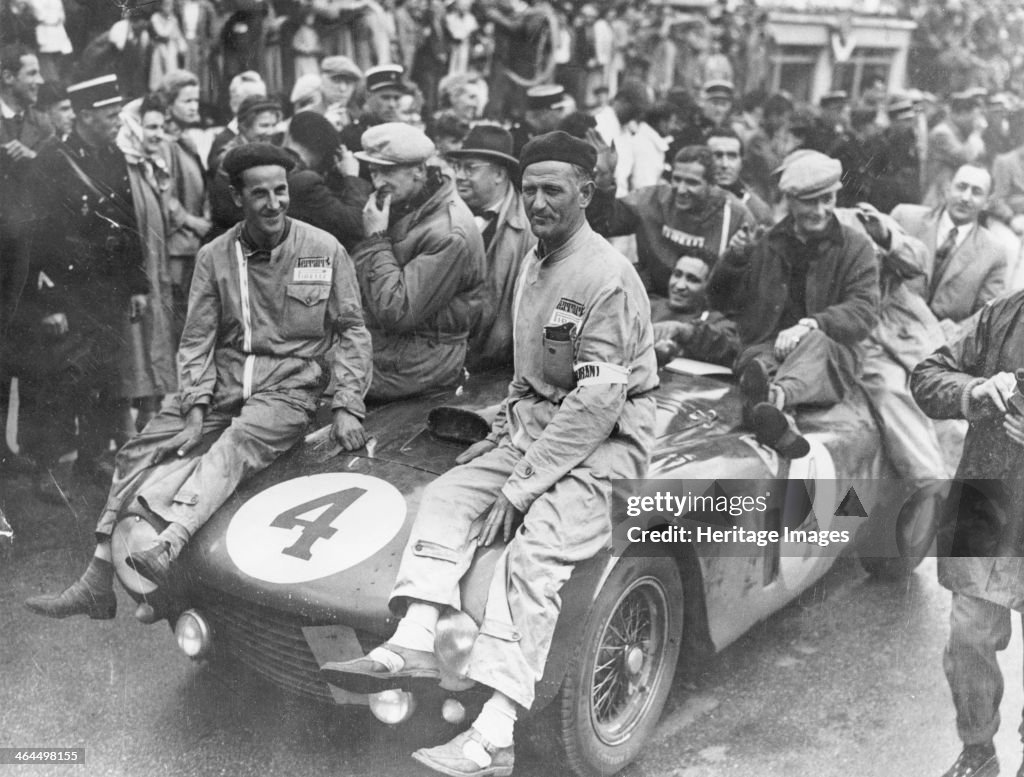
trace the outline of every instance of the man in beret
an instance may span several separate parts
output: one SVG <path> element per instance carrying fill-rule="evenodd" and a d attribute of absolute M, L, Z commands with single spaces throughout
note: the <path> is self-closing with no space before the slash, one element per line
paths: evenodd
<path fill-rule="evenodd" d="M 487 438 L 468 448 L 457 460 L 459 465 L 432 483 L 424 493 L 391 597 L 391 606 L 401 618 L 393 638 L 361 659 L 324 665 L 323 674 L 329 682 L 365 693 L 387 689 L 406 678 L 439 678 L 442 669 L 433 649 L 441 608 L 460 607 L 459 583 L 479 547 L 504 539 L 509 545 L 497 564 L 482 621 L 464 670 L 443 668 L 493 690 L 473 726 L 447 744 L 414 752 L 414 759 L 445 775 L 509 775 L 513 768 L 513 728 L 519 710 L 532 707 L 536 682 L 541 679 L 560 608 L 558 593 L 576 565 L 600 552 L 610 541 L 611 478 L 635 478 L 644 476 L 654 433 L 655 403 L 650 393 L 658 384 L 649 303 L 630 262 L 590 229 L 584 211 L 593 192 L 594 148 L 584 141 L 556 131 L 532 140 L 522 151 L 523 198 L 538 245 L 525 257 L 516 292 L 514 373 L 507 397 Z"/>
<path fill-rule="evenodd" d="M 369 396 L 380 401 L 415 395 L 441 386 L 454 386 L 462 380 L 469 335 L 480 316 L 484 303 L 483 269 L 484 247 L 480 232 L 471 212 L 457 195 L 453 181 L 427 162 L 435 154 L 435 146 L 422 131 L 404 123 L 390 122 L 371 127 L 362 137 L 362 149 L 355 156 L 367 165 L 375 190 L 363 207 L 364 240 L 356 246 L 353 255 L 373 345 L 374 374 Z"/>
<path fill-rule="evenodd" d="M 178 357 L 180 391 L 143 430 L 118 452 L 115 477 L 97 527 L 97 550 L 83 576 L 60 594 L 31 597 L 25 604 L 34 612 L 56 618 L 85 614 L 96 620 L 115 617 L 110 534 L 126 508 L 160 520 L 165 527 L 153 546 L 129 557 L 127 563 L 159 586 L 165 583 L 182 548 L 243 480 L 265 468 L 300 439 L 315 413 L 328 378 L 333 388 L 333 437 L 344 451 L 365 445 L 363 398 L 371 371 L 370 339 L 364 325 L 354 270 L 345 249 L 326 232 L 287 217 L 289 198 L 287 173 L 295 163 L 282 149 L 266 144 L 251 144 L 231 150 L 222 162 L 245 220 L 199 250 L 191 288 L 188 312 Z M 331 375 L 325 375 L 321 361 L 330 363 Z"/>
<path fill-rule="evenodd" d="M 789 214 L 750 249 L 735 245 L 717 264 L 708 285 L 710 304 L 736 320 L 743 348 L 733 369 L 739 376 L 745 423 L 753 429 L 758 441 L 793 459 L 807 454 L 809 445 L 797 432 L 787 411 L 806 404 L 829 405 L 840 402 L 857 379 L 861 343 L 877 323 L 880 296 L 877 264 L 870 238 L 839 223 L 834 213 L 842 169 L 837 161 L 816 151 L 802 150 L 784 165 L 780 184 Z"/>
<path fill-rule="evenodd" d="M 522 259 L 536 243 L 536 237 L 530 229 L 522 197 L 517 187 L 519 162 L 512 154 L 513 138 L 510 132 L 498 126 L 480 125 L 470 131 L 460 149 L 448 153 L 459 196 L 469 207 L 481 232 L 485 248 L 484 273 L 487 302 L 469 344 L 466 366 L 472 371 L 492 366 L 510 364 L 512 360 L 512 309 L 514 289 Z"/>

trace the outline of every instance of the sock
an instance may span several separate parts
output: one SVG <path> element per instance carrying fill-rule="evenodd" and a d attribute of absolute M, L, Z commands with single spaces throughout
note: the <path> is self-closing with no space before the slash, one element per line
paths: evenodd
<path fill-rule="evenodd" d="M 428 628 L 420 623 L 416 623 L 407 616 L 401 619 L 394 634 L 388 641 L 395 645 L 414 650 L 433 652 L 435 633 L 433 629 Z"/>
<path fill-rule="evenodd" d="M 781 387 L 776 384 L 772 383 L 769 387 L 768 402 L 780 410 L 784 410 L 786 402 L 785 392 Z"/>
<path fill-rule="evenodd" d="M 496 747 L 501 748 L 510 747 L 513 743 L 514 725 L 517 719 L 516 704 L 502 694 L 496 693 L 484 705 L 481 712 L 472 725 L 483 737 Z"/>
<path fill-rule="evenodd" d="M 171 562 L 176 559 L 190 538 L 190 534 L 181 523 L 171 522 L 158 536 L 158 541 L 164 542 L 168 550 Z"/>
<path fill-rule="evenodd" d="M 90 561 L 79 581 L 92 592 L 103 593 L 113 590 L 114 569 L 110 561 L 94 556 Z"/>

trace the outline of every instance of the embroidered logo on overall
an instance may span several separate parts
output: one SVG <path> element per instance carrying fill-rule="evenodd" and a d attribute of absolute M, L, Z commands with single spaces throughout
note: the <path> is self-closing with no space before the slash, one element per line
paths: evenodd
<path fill-rule="evenodd" d="M 704 237 L 688 233 L 684 231 L 671 228 L 663 224 L 662 231 L 662 236 L 678 245 L 688 247 L 703 247 L 706 241 Z"/>

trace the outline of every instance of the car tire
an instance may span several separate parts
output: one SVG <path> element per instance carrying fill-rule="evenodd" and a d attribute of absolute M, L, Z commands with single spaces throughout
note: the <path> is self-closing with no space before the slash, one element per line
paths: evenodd
<path fill-rule="evenodd" d="M 636 758 L 656 725 L 669 694 L 679 655 L 683 628 L 683 587 L 678 566 L 673 558 L 624 557 L 606 579 L 590 613 L 580 647 L 569 666 L 557 702 L 559 735 L 568 765 L 580 777 L 614 774 Z"/>
<path fill-rule="evenodd" d="M 929 489 L 923 489 L 915 494 L 902 506 L 894 528 L 893 546 L 888 549 L 893 554 L 885 557 L 857 556 L 862 567 L 871 576 L 881 580 L 899 580 L 910 576 L 933 548 L 944 502 L 941 494 Z"/>

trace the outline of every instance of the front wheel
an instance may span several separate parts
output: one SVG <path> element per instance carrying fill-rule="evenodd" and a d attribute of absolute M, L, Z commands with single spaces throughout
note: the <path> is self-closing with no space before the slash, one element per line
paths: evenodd
<path fill-rule="evenodd" d="M 560 738 L 570 767 L 580 777 L 614 774 L 635 759 L 658 721 L 670 689 L 679 654 L 683 625 L 683 586 L 676 562 L 670 558 L 623 557 L 605 582 L 589 616 L 581 647 L 569 667 L 560 694 Z"/>

